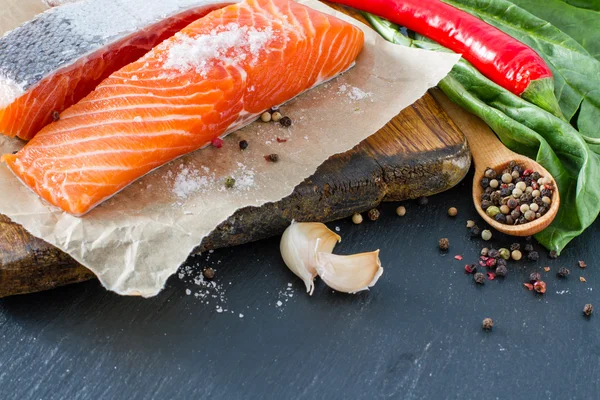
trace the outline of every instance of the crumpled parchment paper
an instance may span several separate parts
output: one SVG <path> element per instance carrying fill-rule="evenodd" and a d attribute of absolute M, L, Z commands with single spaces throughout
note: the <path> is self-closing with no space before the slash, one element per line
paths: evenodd
<path fill-rule="evenodd" d="M 73 217 L 46 203 L 19 182 L 5 165 L 0 165 L 0 212 L 23 226 L 32 234 L 58 247 L 95 273 L 106 288 L 123 295 L 154 296 L 163 288 L 167 279 L 174 274 L 190 253 L 214 228 L 240 208 L 277 201 L 291 193 L 295 186 L 314 173 L 317 167 L 332 155 L 347 151 L 378 130 L 402 110 L 424 95 L 427 89 L 437 84 L 459 59 L 459 55 L 406 48 L 388 43 L 368 27 L 314 0 L 301 0 L 300 2 L 355 24 L 365 31 L 365 46 L 354 68 L 335 79 L 302 95 L 282 106 L 283 114 L 292 117 L 293 125 L 287 129 L 278 124 L 257 122 L 228 136 L 220 149 L 209 147 L 183 157 L 145 176 L 82 218 Z M 18 140 L 0 137 L 0 153 L 13 152 L 24 145 Z M 25 7 L 41 0 L 0 0 L 8 2 L 8 7 Z M 224 185 L 224 179 L 230 176 L 236 179 L 235 187 L 228 189 Z M 264 156 L 273 153 L 280 155 L 277 163 L 267 162 Z M 250 143 L 246 151 L 240 151 L 238 143 L 243 139 Z"/>

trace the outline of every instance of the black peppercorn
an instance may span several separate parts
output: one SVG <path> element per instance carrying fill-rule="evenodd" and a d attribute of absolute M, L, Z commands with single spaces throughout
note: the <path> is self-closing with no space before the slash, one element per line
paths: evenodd
<path fill-rule="evenodd" d="M 564 267 L 562 267 L 558 269 L 557 275 L 562 278 L 563 278 L 570 274 L 570 270 Z"/>
<path fill-rule="evenodd" d="M 520 250 L 520 246 L 521 247 L 519 243 L 513 243 L 512 245 L 511 243 L 510 250 L 512 251 L 516 250 Z"/>
<path fill-rule="evenodd" d="M 473 277 L 474 281 L 479 284 L 484 284 L 486 279 L 485 274 L 481 273 L 482 272 L 478 272 L 473 275 Z"/>
<path fill-rule="evenodd" d="M 279 161 L 279 157 L 278 154 L 272 153 L 274 154 L 271 154 L 264 156 L 265 160 L 269 161 L 270 162 L 277 162 Z"/>
<path fill-rule="evenodd" d="M 593 308 L 592 304 L 586 304 L 584 307 L 583 312 L 586 317 L 590 317 L 591 316 L 593 312 Z"/>
<path fill-rule="evenodd" d="M 533 199 L 533 202 L 539 206 L 539 207 L 543 207 L 545 204 L 542 199 L 541 197 L 537 197 Z"/>
<path fill-rule="evenodd" d="M 539 215 L 544 215 L 548 212 L 548 208 L 544 206 L 543 206 L 539 208 L 538 211 L 541 214 Z"/>
<path fill-rule="evenodd" d="M 519 209 L 517 208 L 516 208 L 512 210 L 510 215 L 514 220 L 518 220 L 521 216 L 521 213 Z"/>
<path fill-rule="evenodd" d="M 537 261 L 539 258 L 539 253 L 536 251 L 532 251 L 527 254 L 527 258 L 531 261 Z"/>
<path fill-rule="evenodd" d="M 506 260 L 503 258 L 498 258 L 496 264 L 496 266 L 500 266 L 501 265 L 506 267 L 507 265 L 507 260 Z"/>
<path fill-rule="evenodd" d="M 500 194 L 503 198 L 506 197 L 510 196 L 512 194 L 512 190 L 507 187 L 501 189 Z"/>
<path fill-rule="evenodd" d="M 506 265 L 497 265 L 495 272 L 496 276 L 502 277 L 506 276 L 508 271 Z"/>
<path fill-rule="evenodd" d="M 549 190 L 544 188 L 544 189 L 541 190 L 541 197 L 547 197 L 552 198 L 552 191 Z"/>
<path fill-rule="evenodd" d="M 439 246 L 440 250 L 444 251 L 448 250 L 449 246 L 449 240 L 446 238 L 442 238 L 440 239 L 439 240 Z"/>
<path fill-rule="evenodd" d="M 490 196 L 490 198 L 493 204 L 497 206 L 501 204 L 500 203 L 502 197 L 500 191 L 494 191 Z"/>
<path fill-rule="evenodd" d="M 489 185 L 490 179 L 485 177 L 481 179 L 480 183 L 481 185 L 484 189 L 489 187 Z"/>
<path fill-rule="evenodd" d="M 242 150 L 244 150 L 248 148 L 248 142 L 245 140 L 241 140 L 239 143 L 239 148 Z"/>
<path fill-rule="evenodd" d="M 481 206 L 483 210 L 487 210 L 487 208 L 491 207 L 493 205 L 492 201 L 488 200 L 484 200 L 481 202 Z"/>
<path fill-rule="evenodd" d="M 509 172 L 510 171 L 511 171 L 515 169 L 515 168 L 519 166 L 518 165 L 516 161 L 515 160 L 511 160 L 508 165 Z"/>
<path fill-rule="evenodd" d="M 526 244 L 525 249 L 525 251 L 529 252 L 534 250 L 533 245 L 529 244 Z"/>
<path fill-rule="evenodd" d="M 474 226 L 470 228 L 470 235 L 473 237 L 479 237 L 481 233 L 481 232 L 480 228 L 476 225 L 474 225 Z"/>
<path fill-rule="evenodd" d="M 288 127 L 292 125 L 292 121 L 290 117 L 285 116 L 279 121 L 282 126 L 287 127 Z"/>
<path fill-rule="evenodd" d="M 54 122 L 59 121 L 60 119 L 60 113 L 57 111 L 53 111 L 52 114 L 52 118 Z"/>
<path fill-rule="evenodd" d="M 537 180 L 539 180 L 541 176 L 539 173 L 540 172 L 535 171 L 537 172 L 533 172 L 531 176 L 532 179 L 537 182 Z"/>
<path fill-rule="evenodd" d="M 524 183 L 525 181 L 526 186 L 531 186 L 532 182 L 532 178 L 529 176 L 523 179 Z"/>
<path fill-rule="evenodd" d="M 556 250 L 553 250 L 549 252 L 549 256 L 551 259 L 555 259 L 558 258 L 558 254 Z"/>
<path fill-rule="evenodd" d="M 496 258 L 499 257 L 499 251 L 496 249 L 489 249 L 488 252 L 488 256 L 492 258 Z"/>
<path fill-rule="evenodd" d="M 538 272 L 534 272 L 530 274 L 529 279 L 531 283 L 534 283 L 540 280 L 541 280 L 541 274 Z"/>
<path fill-rule="evenodd" d="M 517 172 L 521 175 L 523 172 L 523 168 L 521 166 L 517 165 L 515 166 L 514 166 L 512 170 Z"/>
<path fill-rule="evenodd" d="M 488 194 L 492 194 L 490 193 L 494 192 L 494 189 L 491 187 L 489 187 L 485 189 L 484 193 Z"/>
<path fill-rule="evenodd" d="M 486 193 L 482 193 L 481 197 L 480 195 L 482 201 L 485 200 L 490 201 L 491 197 L 490 198 L 490 194 Z"/>
<path fill-rule="evenodd" d="M 506 215 L 502 214 L 503 213 L 498 213 L 494 218 L 496 221 L 501 223 L 506 224 Z"/>
<path fill-rule="evenodd" d="M 422 206 L 428 204 L 428 198 L 426 197 L 420 197 L 419 199 L 418 197 L 417 203 Z"/>

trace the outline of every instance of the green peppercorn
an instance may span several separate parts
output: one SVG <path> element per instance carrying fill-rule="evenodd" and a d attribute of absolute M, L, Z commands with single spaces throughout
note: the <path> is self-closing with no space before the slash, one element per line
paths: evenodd
<path fill-rule="evenodd" d="M 510 259 L 511 255 L 509 250 L 506 248 L 501 248 L 500 250 L 499 248 L 499 253 L 500 257 L 506 260 Z"/>
<path fill-rule="evenodd" d="M 492 234 L 490 230 L 484 230 L 481 232 L 481 236 L 483 240 L 487 241 L 491 240 L 492 236 Z"/>
<path fill-rule="evenodd" d="M 486 209 L 486 214 L 491 217 L 493 218 L 494 217 L 499 213 L 500 213 L 500 209 L 498 207 L 494 206 L 491 206 Z"/>
<path fill-rule="evenodd" d="M 229 189 L 234 187 L 236 180 L 232 177 L 226 177 L 224 181 L 224 186 Z"/>

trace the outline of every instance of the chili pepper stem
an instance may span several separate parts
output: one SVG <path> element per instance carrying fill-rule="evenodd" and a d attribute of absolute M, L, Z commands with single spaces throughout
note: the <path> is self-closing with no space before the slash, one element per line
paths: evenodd
<path fill-rule="evenodd" d="M 566 119 L 562 113 L 555 95 L 554 92 L 554 82 L 552 78 L 544 78 L 536 80 L 532 80 L 526 89 L 521 95 L 522 98 L 549 112 L 562 120 L 566 121 Z"/>

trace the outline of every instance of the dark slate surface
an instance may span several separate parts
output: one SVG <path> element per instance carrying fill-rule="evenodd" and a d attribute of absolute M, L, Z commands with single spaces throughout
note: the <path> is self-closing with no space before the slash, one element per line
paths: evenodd
<path fill-rule="evenodd" d="M 303 293 L 303 285 L 283 265 L 278 252 L 278 238 L 220 251 L 192 259 L 190 264 L 211 265 L 218 269 L 217 284 L 226 290 L 223 299 L 212 299 L 208 305 L 193 296 L 200 288 L 187 278 L 174 277 L 160 296 L 151 299 L 123 298 L 107 292 L 95 282 L 0 301 L 0 399 L 164 399 L 168 398 L 335 399 L 339 398 L 470 399 L 538 399 L 599 398 L 600 342 L 597 332 L 600 314 L 596 280 L 600 278 L 597 259 L 600 228 L 598 223 L 571 244 L 559 260 L 547 260 L 545 251 L 538 263 L 511 264 L 509 277 L 477 287 L 463 271 L 464 264 L 475 259 L 483 242 L 469 239 L 464 227 L 466 219 L 476 216 L 470 204 L 470 184 L 462 184 L 449 192 L 431 198 L 428 207 L 406 202 L 408 213 L 403 219 L 394 214 L 395 203 L 384 206 L 382 219 L 356 226 L 345 220 L 330 225 L 339 226 L 343 241 L 335 252 L 343 254 L 380 248 L 385 273 L 374 290 L 354 296 L 334 293 L 319 282 L 313 298 Z M 531 272 L 546 265 L 553 271 L 544 275 L 549 289 L 545 296 L 536 295 L 521 286 Z M 438 237 L 449 236 L 452 251 L 442 256 L 436 247 Z M 599 314 L 588 320 L 581 315 L 586 302 L 595 303 Z M 497 322 L 492 333 L 480 329 L 482 318 L 490 316 Z M 573 273 L 563 282 L 554 276 L 559 266 L 568 266 Z M 457 205 L 460 214 L 455 220 L 446 216 L 447 207 Z M 581 258 L 590 266 L 582 271 L 575 264 Z M 497 234 L 495 244 L 511 243 Z M 454 260 L 455 253 L 464 255 L 464 261 Z M 228 310 L 218 314 L 217 304 Z M 587 277 L 587 283 L 578 282 L 581 275 Z"/>

